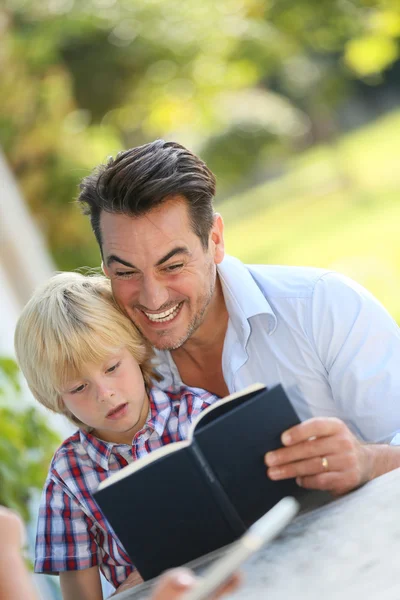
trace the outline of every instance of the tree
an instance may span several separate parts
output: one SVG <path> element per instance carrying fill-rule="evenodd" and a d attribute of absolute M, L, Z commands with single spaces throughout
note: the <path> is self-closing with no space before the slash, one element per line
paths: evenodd
<path fill-rule="evenodd" d="M 337 132 L 336 109 L 359 79 L 374 86 L 383 81 L 386 70 L 397 60 L 400 20 L 397 0 L 323 0 L 314 4 L 308 0 L 269 2 L 262 0 L 202 0 L 82 0 L 78 3 L 71 0 L 10 0 L 0 12 L 3 34 L 0 68 L 2 72 L 0 103 L 0 138 L 22 188 L 48 240 L 54 256 L 61 268 L 98 265 L 100 257 L 86 220 L 81 217 L 73 203 L 79 180 L 95 165 L 122 148 L 162 137 L 179 140 L 202 154 L 216 172 L 221 196 L 256 181 L 261 171 L 275 170 L 288 156 L 317 141 L 328 140 Z"/>
<path fill-rule="evenodd" d="M 43 415 L 31 406 L 27 406 L 26 401 L 22 399 L 17 364 L 11 359 L 0 357 L 0 504 L 4 505 L 17 511 L 27 520 L 29 516 L 29 502 L 33 491 L 42 489 L 54 449 L 60 440 L 48 425 Z"/>

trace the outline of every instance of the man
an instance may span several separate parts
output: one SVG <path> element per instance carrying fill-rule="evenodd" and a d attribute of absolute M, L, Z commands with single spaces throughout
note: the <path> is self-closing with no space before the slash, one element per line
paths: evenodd
<path fill-rule="evenodd" d="M 213 211 L 212 202 L 215 192 L 215 177 L 199 158 L 177 143 L 158 141 L 123 152 L 83 180 L 79 200 L 90 220 L 102 254 L 104 272 L 111 280 L 114 295 L 119 305 L 159 352 L 163 385 L 180 384 L 203 388 L 222 396 L 258 381 L 270 387 L 280 382 L 287 390 L 294 406 L 303 422 L 282 435 L 283 448 L 266 455 L 267 474 L 273 479 L 296 477 L 300 486 L 329 490 L 335 495 L 342 494 L 385 472 L 400 466 L 400 449 L 394 445 L 396 433 L 400 428 L 400 334 L 397 325 L 381 305 L 364 289 L 342 276 L 319 269 L 271 266 L 246 266 L 234 258 L 225 255 L 222 217 Z"/>

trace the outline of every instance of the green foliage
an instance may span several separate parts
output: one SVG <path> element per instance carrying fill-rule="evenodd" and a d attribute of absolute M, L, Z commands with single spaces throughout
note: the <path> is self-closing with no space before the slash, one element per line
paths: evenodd
<path fill-rule="evenodd" d="M 320 146 L 291 161 L 286 175 L 223 203 L 220 209 L 226 224 L 225 238 L 227 251 L 250 263 L 293 264 L 330 268 L 346 274 L 365 286 L 382 302 L 396 319 L 400 323 L 400 239 L 399 235 L 400 213 L 399 191 L 400 185 L 397 152 L 400 142 L 400 112 L 395 112 L 371 125 L 344 137 L 334 146 Z"/>
<path fill-rule="evenodd" d="M 99 265 L 99 254 L 89 228 L 74 204 L 78 182 L 92 167 L 123 147 L 137 145 L 158 137 L 175 138 L 204 155 L 217 176 L 222 197 L 256 180 L 261 170 L 267 174 L 306 146 L 336 135 L 335 108 L 352 90 L 355 78 L 375 84 L 383 79 L 387 70 L 397 60 L 400 32 L 398 0 L 321 0 L 314 4 L 308 0 L 269 2 L 262 0 L 184 0 L 48 0 L 5 0 L 0 8 L 2 51 L 0 55 L 0 139 L 15 174 L 61 269 Z M 281 98 L 271 106 L 272 96 Z"/>
<path fill-rule="evenodd" d="M 47 424 L 45 418 L 34 408 L 26 405 L 21 396 L 21 391 L 18 378 L 18 367 L 10 358 L 0 357 L 0 504 L 7 506 L 17 511 L 27 520 L 29 515 L 28 510 L 28 505 L 31 493 L 35 489 L 40 490 L 43 486 L 54 449 L 60 441 L 58 437 Z"/>

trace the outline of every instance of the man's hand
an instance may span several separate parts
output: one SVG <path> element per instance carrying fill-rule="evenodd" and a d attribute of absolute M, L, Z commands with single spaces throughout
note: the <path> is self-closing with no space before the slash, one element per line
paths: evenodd
<path fill-rule="evenodd" d="M 342 420 L 330 418 L 312 418 L 284 432 L 281 437 L 284 448 L 269 452 L 265 456 L 265 463 L 268 467 L 267 474 L 273 480 L 296 478 L 297 483 L 303 487 L 330 491 L 334 495 L 341 495 L 359 486 L 373 478 L 373 458 L 370 446 L 362 443 L 353 435 Z"/>

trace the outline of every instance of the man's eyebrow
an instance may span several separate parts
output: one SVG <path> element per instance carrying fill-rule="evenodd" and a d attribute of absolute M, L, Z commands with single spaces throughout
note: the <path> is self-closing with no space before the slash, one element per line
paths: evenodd
<path fill-rule="evenodd" d="M 157 261 L 155 266 L 160 266 L 166 262 L 171 258 L 177 254 L 182 254 L 189 255 L 191 254 L 187 247 L 181 246 L 182 247 L 177 247 L 173 249 L 169 252 L 163 257 Z M 108 256 L 106 261 L 108 268 L 113 263 L 117 262 L 129 268 L 140 270 L 136 266 L 129 262 L 121 258 L 114 254 Z"/>
<path fill-rule="evenodd" d="M 107 257 L 107 266 L 111 266 L 112 263 L 117 262 L 125 266 L 130 268 L 137 269 L 134 265 L 124 260 L 116 255 L 113 254 Z"/>
<path fill-rule="evenodd" d="M 166 262 L 171 258 L 177 254 L 182 254 L 189 255 L 191 254 L 188 248 L 183 246 L 179 247 L 177 247 L 173 249 L 165 255 L 165 256 L 158 260 L 155 266 L 160 266 Z"/>

